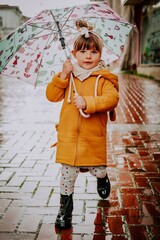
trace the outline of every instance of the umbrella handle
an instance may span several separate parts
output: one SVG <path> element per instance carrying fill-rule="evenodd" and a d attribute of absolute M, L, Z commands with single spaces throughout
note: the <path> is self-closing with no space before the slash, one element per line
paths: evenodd
<path fill-rule="evenodd" d="M 82 109 L 79 109 L 79 111 L 82 117 L 87 118 L 91 117 L 90 116 L 90 114 L 88 114 L 84 113 Z"/>

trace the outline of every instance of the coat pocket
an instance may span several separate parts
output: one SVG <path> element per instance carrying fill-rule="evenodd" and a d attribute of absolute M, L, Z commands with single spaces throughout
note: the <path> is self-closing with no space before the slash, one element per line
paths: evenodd
<path fill-rule="evenodd" d="M 99 115 L 95 113 L 96 114 L 91 114 L 90 119 L 89 117 L 89 122 L 88 119 L 83 118 L 81 123 L 81 127 L 80 131 L 81 133 L 80 135 L 85 137 L 86 136 L 90 137 L 88 138 L 100 137 L 104 136 L 104 132 L 103 128 Z"/>

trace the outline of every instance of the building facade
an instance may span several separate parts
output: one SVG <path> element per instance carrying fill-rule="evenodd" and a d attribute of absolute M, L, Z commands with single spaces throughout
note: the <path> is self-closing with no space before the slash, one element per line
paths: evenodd
<path fill-rule="evenodd" d="M 136 30 L 133 30 L 132 42 L 130 52 L 131 50 L 131 60 L 132 58 L 131 67 L 136 69 L 139 74 L 140 74 L 160 80 L 160 0 L 122 0 L 122 4 L 125 6 L 131 6 L 134 10 L 134 21 L 136 25 Z"/>
<path fill-rule="evenodd" d="M 0 5 L 0 39 L 1 39 L 7 35 L 12 32 L 27 20 L 29 18 L 27 18 L 23 16 L 21 11 L 20 11 L 19 7 L 16 6 Z"/>

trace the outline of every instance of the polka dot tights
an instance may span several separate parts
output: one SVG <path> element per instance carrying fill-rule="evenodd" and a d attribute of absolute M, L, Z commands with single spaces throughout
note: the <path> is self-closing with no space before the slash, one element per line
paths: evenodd
<path fill-rule="evenodd" d="M 64 195 L 68 195 L 68 196 L 74 192 L 74 190 L 75 182 L 77 178 L 80 171 L 80 167 L 71 166 L 63 164 L 62 165 L 61 173 L 60 186 L 60 193 Z M 105 177 L 107 173 L 106 168 L 105 166 L 97 166 L 95 167 L 84 167 L 85 169 L 87 168 L 91 174 L 91 175 L 96 177 L 97 178 L 103 178 Z"/>

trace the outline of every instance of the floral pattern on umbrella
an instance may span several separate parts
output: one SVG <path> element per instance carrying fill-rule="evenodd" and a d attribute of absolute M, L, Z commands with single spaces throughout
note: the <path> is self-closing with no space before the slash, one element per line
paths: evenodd
<path fill-rule="evenodd" d="M 102 58 L 106 64 L 108 64 L 121 57 L 124 48 L 124 44 L 133 26 L 111 9 L 106 2 L 100 3 L 95 3 L 57 9 L 45 10 L 29 20 L 12 33 L 0 41 L 0 73 L 6 75 L 23 80 L 34 85 L 40 84 L 44 84 L 50 81 L 55 72 L 59 71 L 62 64 L 66 59 L 66 56 L 59 40 L 59 35 L 56 22 L 58 22 L 66 43 L 68 54 L 70 54 L 77 31 L 75 25 L 75 21 L 79 19 L 83 19 L 93 26 L 95 31 L 103 37 L 104 47 Z"/>

